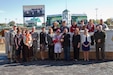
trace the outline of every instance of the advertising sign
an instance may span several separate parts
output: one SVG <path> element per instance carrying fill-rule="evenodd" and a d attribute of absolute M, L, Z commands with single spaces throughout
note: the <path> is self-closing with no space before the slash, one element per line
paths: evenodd
<path fill-rule="evenodd" d="M 30 26 L 32 26 L 34 24 L 36 26 L 41 26 L 42 24 L 43 22 L 44 24 L 44 18 L 42 17 L 26 17 L 25 19 L 25 23 Z"/>

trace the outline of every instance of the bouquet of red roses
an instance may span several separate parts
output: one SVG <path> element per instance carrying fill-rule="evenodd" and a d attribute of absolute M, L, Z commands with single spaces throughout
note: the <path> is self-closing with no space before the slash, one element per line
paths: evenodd
<path fill-rule="evenodd" d="M 57 37 L 55 40 L 52 41 L 55 43 L 57 43 L 59 41 Z"/>

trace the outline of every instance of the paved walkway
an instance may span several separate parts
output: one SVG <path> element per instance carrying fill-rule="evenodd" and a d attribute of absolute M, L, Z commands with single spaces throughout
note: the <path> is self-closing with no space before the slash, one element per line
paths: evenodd
<path fill-rule="evenodd" d="M 0 65 L 4 65 L 4 64 L 8 63 L 8 61 L 7 57 L 5 53 L 0 53 Z"/>
<path fill-rule="evenodd" d="M 52 61 L 46 60 L 42 61 L 40 60 L 31 62 L 21 63 L 16 63 L 8 64 L 7 61 L 8 63 L 6 56 L 4 54 L 0 54 L 0 75 L 113 75 L 113 61 L 96 61 L 92 60 L 88 62 L 83 61 L 81 60 L 76 62 L 74 61 Z"/>

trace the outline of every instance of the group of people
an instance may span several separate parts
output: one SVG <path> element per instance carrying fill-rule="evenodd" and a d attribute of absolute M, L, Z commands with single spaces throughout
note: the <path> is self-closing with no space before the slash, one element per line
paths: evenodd
<path fill-rule="evenodd" d="M 107 25 L 105 24 L 104 23 L 102 19 L 100 19 L 100 23 L 96 25 L 92 22 L 94 21 L 90 19 L 88 23 L 89 24 L 84 24 L 84 21 L 82 20 L 80 25 L 76 25 L 78 24 L 75 22 L 73 22 L 70 28 L 66 26 L 66 21 L 62 21 L 62 24 L 60 28 L 58 28 L 57 23 L 58 22 L 54 22 L 53 25 L 53 27 L 52 28 L 55 33 L 56 34 L 57 34 L 57 30 L 60 30 L 61 37 L 60 42 L 64 52 L 64 59 L 66 60 L 70 60 L 70 48 L 73 47 L 74 59 L 76 61 L 78 61 L 79 60 L 80 48 L 82 49 L 84 58 L 84 61 L 89 61 L 89 56 L 90 46 L 92 45 L 94 46 L 95 44 L 96 55 L 96 59 L 99 60 L 100 58 L 100 51 L 101 53 L 101 59 L 104 60 L 105 58 L 105 36 L 106 38 L 105 30 L 109 29 Z M 56 46 L 55 44 L 54 46 Z"/>
<path fill-rule="evenodd" d="M 8 55 L 8 57 L 11 63 L 12 62 L 16 62 L 29 61 L 38 59 L 36 57 L 37 53 L 36 55 L 37 52 L 35 51 L 37 51 L 38 41 L 38 34 L 37 32 L 33 32 L 35 31 L 35 27 L 32 28 L 32 31 L 30 31 L 26 29 L 21 29 L 20 27 L 14 26 L 12 27 L 14 28 L 8 31 L 5 31 L 5 40 L 6 46 L 5 44 L 6 48 L 6 51 Z"/>
<path fill-rule="evenodd" d="M 40 32 L 35 31 L 35 27 L 33 27 L 31 31 L 23 29 L 22 31 L 19 27 L 13 26 L 13 29 L 8 32 L 5 33 L 6 43 L 6 49 L 8 54 L 10 54 L 9 56 L 9 60 L 12 62 L 17 61 L 15 62 L 29 61 L 33 60 L 37 60 L 37 56 L 38 46 L 40 46 L 40 50 L 39 48 L 41 60 L 45 60 L 46 59 L 45 54 L 45 50 L 48 49 L 48 59 L 53 60 L 60 60 L 61 58 L 61 54 L 63 50 L 64 54 L 64 60 L 68 61 L 71 60 L 70 53 L 70 49 L 72 45 L 73 48 L 74 60 L 77 61 L 79 60 L 80 49 L 81 47 L 83 51 L 84 61 L 89 61 L 89 57 L 90 45 L 95 45 L 96 53 L 96 57 L 98 61 L 100 59 L 99 50 L 101 50 L 101 57 L 103 61 L 105 59 L 105 55 L 104 50 L 105 52 L 104 46 L 106 34 L 105 35 L 105 30 L 107 27 L 108 26 L 104 24 L 102 19 L 101 18 L 100 23 L 101 24 L 95 25 L 92 20 L 89 20 L 88 24 L 86 25 L 85 26 L 84 21 L 81 21 L 81 25 L 79 27 L 76 22 L 73 22 L 71 27 L 69 28 L 67 25 L 66 21 L 62 21 L 62 24 L 59 28 L 58 23 L 59 22 L 54 22 L 52 27 L 49 28 L 48 33 L 46 31 L 45 27 L 42 27 Z M 83 31 L 82 33 L 80 32 Z M 39 40 L 39 45 L 38 43 Z M 9 45 L 8 43 L 9 41 Z M 10 38 L 7 38 L 8 37 Z"/>

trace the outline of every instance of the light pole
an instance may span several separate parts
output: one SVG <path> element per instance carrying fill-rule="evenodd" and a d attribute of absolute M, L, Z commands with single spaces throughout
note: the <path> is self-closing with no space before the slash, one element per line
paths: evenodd
<path fill-rule="evenodd" d="M 96 22 L 97 20 L 98 15 L 97 14 L 98 8 L 94 9 L 96 10 Z"/>
<path fill-rule="evenodd" d="M 6 17 L 5 20 L 5 24 L 7 27 L 7 21 L 6 23 L 7 19 Z"/>
<path fill-rule="evenodd" d="M 15 18 L 15 24 L 17 24 L 17 18 Z"/>

